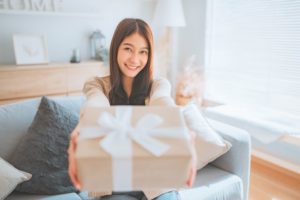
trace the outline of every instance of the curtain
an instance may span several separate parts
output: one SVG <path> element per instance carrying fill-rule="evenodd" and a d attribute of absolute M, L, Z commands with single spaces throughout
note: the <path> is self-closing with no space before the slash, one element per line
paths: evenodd
<path fill-rule="evenodd" d="M 209 0 L 207 3 L 205 58 L 205 73 L 206 79 L 205 98 L 226 104 L 254 107 L 259 106 L 273 110 L 277 110 L 289 114 L 300 116 L 300 0 L 228 0 Z"/>

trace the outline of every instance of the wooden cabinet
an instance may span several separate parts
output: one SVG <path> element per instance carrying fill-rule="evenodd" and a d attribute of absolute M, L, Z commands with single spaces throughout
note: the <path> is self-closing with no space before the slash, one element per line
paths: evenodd
<path fill-rule="evenodd" d="M 80 95 L 85 81 L 90 77 L 95 76 L 104 76 L 109 75 L 109 67 L 104 65 L 102 62 L 92 61 L 75 64 L 65 63 L 58 63 L 46 65 L 38 65 L 16 66 L 12 65 L 8 66 L 0 66 L 0 104 L 2 104 L 19 100 L 47 95 L 47 96 L 62 95 Z"/>

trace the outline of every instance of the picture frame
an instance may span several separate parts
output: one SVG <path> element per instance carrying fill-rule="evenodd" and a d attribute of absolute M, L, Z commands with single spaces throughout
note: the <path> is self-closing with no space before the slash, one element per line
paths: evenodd
<path fill-rule="evenodd" d="M 17 66 L 18 65 L 42 64 L 46 64 L 49 62 L 48 59 L 48 54 L 46 41 L 44 36 L 43 35 L 19 34 L 14 34 L 13 37 L 13 41 L 15 56 Z"/>

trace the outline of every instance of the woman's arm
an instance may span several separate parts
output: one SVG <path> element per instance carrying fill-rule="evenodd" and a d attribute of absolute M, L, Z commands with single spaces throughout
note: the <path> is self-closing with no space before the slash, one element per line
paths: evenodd
<path fill-rule="evenodd" d="M 149 104 L 150 106 L 155 105 L 157 105 L 176 106 L 175 102 L 174 101 L 171 96 L 171 86 L 168 80 L 162 78 L 154 81 L 152 87 Z M 190 166 L 189 174 L 188 177 L 187 182 L 186 182 L 188 186 L 192 186 L 193 183 L 196 175 L 197 169 L 196 167 L 197 163 L 197 158 L 195 148 L 195 134 L 192 130 L 189 131 L 190 135 L 190 143 L 193 148 L 191 148 L 192 152 L 192 160 Z"/>
<path fill-rule="evenodd" d="M 101 78 L 100 78 L 95 77 L 90 79 L 84 84 L 83 93 L 84 93 L 86 97 L 86 101 L 85 102 L 81 108 L 80 114 L 80 118 L 82 118 L 87 107 L 94 106 L 99 107 L 106 106 L 110 106 L 109 101 L 105 95 L 104 92 L 106 88 L 104 88 L 104 84 L 101 82 Z M 80 119 L 78 124 L 71 134 L 70 142 L 69 146 L 68 151 L 69 169 L 68 170 L 70 178 L 72 182 L 77 189 L 80 189 L 81 187 L 80 183 L 78 179 L 76 171 L 77 171 L 75 160 L 75 152 L 77 143 L 77 139 L 79 135 L 80 125 Z"/>
<path fill-rule="evenodd" d="M 163 78 L 159 78 L 159 79 L 154 80 L 152 86 L 150 94 L 149 103 L 150 106 L 163 105 L 170 106 L 174 106 L 176 105 L 172 97 L 171 96 L 171 85 L 168 80 Z"/>
<path fill-rule="evenodd" d="M 108 99 L 104 92 L 106 90 L 105 85 L 101 79 L 102 78 L 94 77 L 90 79 L 86 81 L 86 82 L 84 85 L 83 92 L 86 97 L 86 101 L 85 102 L 81 108 L 80 116 L 82 117 L 84 113 L 86 108 L 91 106 L 100 107 L 106 106 L 110 106 L 109 100 Z"/>

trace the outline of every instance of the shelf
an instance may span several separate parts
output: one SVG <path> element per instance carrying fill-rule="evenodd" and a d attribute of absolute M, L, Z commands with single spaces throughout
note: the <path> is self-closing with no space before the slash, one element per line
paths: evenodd
<path fill-rule="evenodd" d="M 43 64 L 19 65 L 0 65 L 0 71 L 7 71 L 24 70 L 41 69 L 54 68 L 73 67 L 78 67 L 87 66 L 85 67 L 94 66 L 98 66 L 104 69 L 107 69 L 107 71 L 109 67 L 104 65 L 103 62 L 98 61 L 94 61 L 90 60 L 91 61 L 83 61 L 79 63 L 58 62 L 56 63 Z"/>
<path fill-rule="evenodd" d="M 0 65 L 0 104 L 3 104 L 29 98 L 44 96 L 55 96 L 57 95 L 62 96 L 78 94 L 82 94 L 81 92 L 84 84 L 87 79 L 94 76 L 105 76 L 109 75 L 109 67 L 105 66 L 102 62 L 96 61 L 87 61 L 76 64 L 68 63 L 52 63 L 48 65 L 30 65 L 26 66 L 8 65 Z"/>

